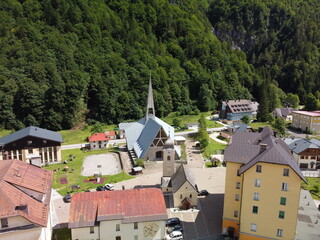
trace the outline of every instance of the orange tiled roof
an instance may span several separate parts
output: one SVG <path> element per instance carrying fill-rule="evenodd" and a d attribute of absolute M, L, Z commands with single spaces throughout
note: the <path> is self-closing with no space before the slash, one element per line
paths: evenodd
<path fill-rule="evenodd" d="M 163 195 L 160 189 L 152 188 L 146 188 L 144 189 L 137 189 L 113 191 L 91 192 L 84 192 L 73 195 L 71 203 L 69 222 L 69 228 L 94 226 L 95 221 L 112 220 L 122 220 L 122 223 L 167 220 L 167 213 Z"/>
<path fill-rule="evenodd" d="M 89 142 L 100 141 L 106 141 L 111 139 L 107 136 L 106 135 L 105 133 L 97 133 L 93 134 L 93 135 L 89 137 Z"/>
<path fill-rule="evenodd" d="M 53 174 L 52 171 L 42 169 L 24 162 L 17 160 L 4 160 L 0 162 L 0 218 L 16 216 L 21 216 L 33 223 L 42 226 L 46 226 L 48 218 Z"/>

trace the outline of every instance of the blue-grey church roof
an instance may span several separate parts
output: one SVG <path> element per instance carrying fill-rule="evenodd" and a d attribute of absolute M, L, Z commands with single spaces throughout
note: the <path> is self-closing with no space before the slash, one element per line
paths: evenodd
<path fill-rule="evenodd" d="M 152 117 L 148 118 L 147 122 L 145 122 L 145 117 L 133 124 L 126 129 L 127 146 L 129 150 L 134 150 L 138 158 L 143 158 L 147 152 L 157 134 L 161 128 L 165 131 L 166 135 L 173 139 L 174 137 L 174 128 L 160 119 L 156 117 L 152 118 Z"/>
<path fill-rule="evenodd" d="M 25 137 L 30 136 L 47 140 L 49 140 L 62 143 L 63 141 L 62 137 L 60 133 L 40 128 L 38 127 L 30 126 L 28 127 L 20 130 L 16 132 L 10 134 L 1 138 L 0 139 L 0 144 L 4 144 L 5 145 L 12 142 L 16 141 Z"/>

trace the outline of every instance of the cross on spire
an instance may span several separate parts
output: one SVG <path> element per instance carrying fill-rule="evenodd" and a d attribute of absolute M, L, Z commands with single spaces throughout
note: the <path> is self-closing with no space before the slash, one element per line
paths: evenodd
<path fill-rule="evenodd" d="M 146 111 L 146 116 L 145 114 L 146 122 L 150 116 L 151 117 L 154 118 L 155 116 L 155 111 L 153 97 L 152 87 L 151 78 L 151 73 L 150 75 L 149 84 L 148 95 Z"/>

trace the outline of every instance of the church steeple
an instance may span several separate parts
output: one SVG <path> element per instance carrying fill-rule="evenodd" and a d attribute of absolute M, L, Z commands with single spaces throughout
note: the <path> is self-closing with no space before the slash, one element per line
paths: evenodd
<path fill-rule="evenodd" d="M 150 116 L 151 117 L 154 118 L 155 116 L 155 111 L 153 97 L 152 86 L 151 79 L 151 75 L 150 73 L 149 87 L 148 91 L 148 95 L 146 111 L 146 116 L 145 114 L 146 122 Z"/>

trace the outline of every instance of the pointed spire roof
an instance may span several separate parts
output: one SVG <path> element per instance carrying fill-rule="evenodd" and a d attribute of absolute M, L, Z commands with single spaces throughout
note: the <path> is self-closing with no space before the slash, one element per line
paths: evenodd
<path fill-rule="evenodd" d="M 145 118 L 146 116 L 146 122 L 150 116 L 153 118 L 155 117 L 155 111 L 153 97 L 152 87 L 151 78 L 151 73 L 150 75 L 149 85 L 148 94 L 147 105 L 146 109 L 146 113 Z"/>

